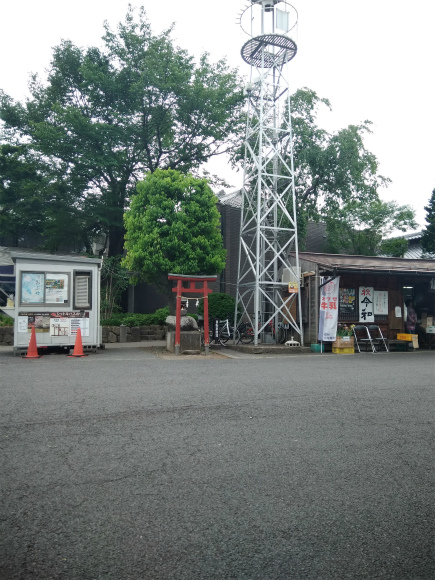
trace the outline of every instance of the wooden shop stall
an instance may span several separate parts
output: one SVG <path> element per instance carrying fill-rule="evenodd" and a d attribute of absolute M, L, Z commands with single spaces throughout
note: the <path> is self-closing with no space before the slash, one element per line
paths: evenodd
<path fill-rule="evenodd" d="M 318 335 L 320 305 L 320 286 L 326 280 L 339 277 L 338 322 L 345 325 L 374 324 L 379 326 L 384 336 L 393 344 L 397 341 L 398 335 L 405 333 L 406 309 L 405 302 L 408 298 L 412 298 L 418 321 L 416 330 L 419 348 L 435 348 L 435 260 L 356 256 L 299 252 L 299 259 L 301 270 L 301 294 L 305 343 L 316 343 Z"/>
<path fill-rule="evenodd" d="M 14 310 L 14 350 L 16 354 L 27 350 L 32 326 L 35 327 L 38 349 L 53 347 L 62 348 L 68 350 L 74 347 L 77 329 L 81 330 L 83 349 L 94 351 L 102 344 L 100 320 L 100 275 L 101 259 L 67 255 L 35 254 L 12 252 L 11 257 L 15 265 L 16 287 Z"/>

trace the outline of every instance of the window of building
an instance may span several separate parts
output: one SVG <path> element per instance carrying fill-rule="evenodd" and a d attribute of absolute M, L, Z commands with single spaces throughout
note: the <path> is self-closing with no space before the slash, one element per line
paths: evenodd
<path fill-rule="evenodd" d="M 92 299 L 91 301 L 92 294 L 91 290 L 92 282 L 91 272 L 85 271 L 74 271 L 74 309 L 90 309 L 92 306 Z"/>

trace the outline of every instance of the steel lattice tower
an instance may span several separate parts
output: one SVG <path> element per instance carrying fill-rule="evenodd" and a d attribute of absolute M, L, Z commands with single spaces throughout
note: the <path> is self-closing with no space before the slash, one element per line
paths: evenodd
<path fill-rule="evenodd" d="M 241 28 L 251 37 L 241 49 L 242 59 L 251 66 L 250 81 L 246 87 L 248 102 L 245 147 L 245 165 L 243 185 L 237 294 L 237 304 L 254 328 L 255 344 L 260 340 L 274 343 L 279 321 L 289 324 L 291 334 L 303 344 L 300 290 L 300 273 L 298 251 L 289 85 L 287 78 L 288 63 L 296 56 L 297 48 L 292 37 L 297 26 L 297 11 L 284 0 L 251 0 L 251 4 L 242 12 L 240 19 Z M 291 294 L 289 283 L 293 283 Z M 292 265 L 289 257 L 292 252 Z"/>

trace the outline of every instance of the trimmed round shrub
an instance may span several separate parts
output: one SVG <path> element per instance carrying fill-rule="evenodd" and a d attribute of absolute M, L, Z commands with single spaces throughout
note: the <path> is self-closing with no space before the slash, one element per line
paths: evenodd
<path fill-rule="evenodd" d="M 209 319 L 218 318 L 221 320 L 229 319 L 231 324 L 234 324 L 235 303 L 235 299 L 226 293 L 213 293 L 208 296 L 209 310 Z M 198 307 L 198 314 L 203 317 L 204 313 L 204 309 L 203 300 L 200 300 L 200 303 Z"/>

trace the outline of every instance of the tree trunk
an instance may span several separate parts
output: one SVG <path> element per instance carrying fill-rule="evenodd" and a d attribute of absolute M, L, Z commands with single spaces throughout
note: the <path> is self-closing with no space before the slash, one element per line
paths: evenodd
<path fill-rule="evenodd" d="M 167 280 L 168 305 L 170 313 L 170 315 L 175 316 L 176 314 L 176 293 L 171 290 L 176 287 L 176 283 L 172 280 Z"/>
<path fill-rule="evenodd" d="M 124 227 L 114 226 L 109 228 L 109 254 L 108 252 L 109 257 L 118 255 L 122 255 L 124 252 L 124 241 L 125 231 Z"/>

